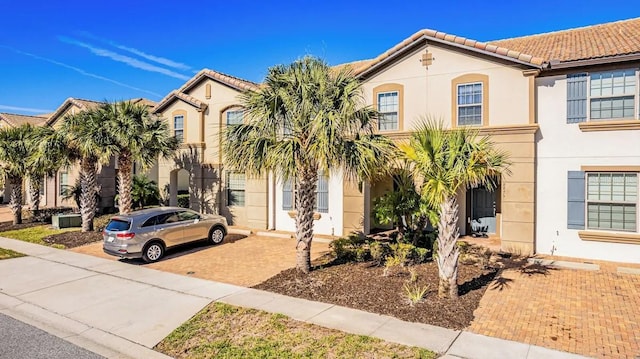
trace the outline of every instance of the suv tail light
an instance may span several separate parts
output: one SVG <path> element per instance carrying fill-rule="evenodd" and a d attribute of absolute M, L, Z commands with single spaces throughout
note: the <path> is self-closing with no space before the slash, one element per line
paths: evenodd
<path fill-rule="evenodd" d="M 135 233 L 128 232 L 126 233 L 117 233 L 116 236 L 117 238 L 122 239 L 132 239 L 135 235 Z"/>

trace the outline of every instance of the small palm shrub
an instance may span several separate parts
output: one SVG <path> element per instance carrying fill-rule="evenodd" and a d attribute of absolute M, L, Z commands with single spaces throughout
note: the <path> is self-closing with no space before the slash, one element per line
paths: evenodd
<path fill-rule="evenodd" d="M 420 286 L 416 283 L 411 284 L 406 282 L 403 287 L 404 291 L 405 297 L 411 306 L 413 306 L 419 303 L 423 302 L 430 288 L 428 285 Z"/>

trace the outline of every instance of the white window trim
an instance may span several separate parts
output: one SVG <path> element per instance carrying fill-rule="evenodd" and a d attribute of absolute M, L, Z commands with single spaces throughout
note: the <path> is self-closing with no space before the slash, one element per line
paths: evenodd
<path fill-rule="evenodd" d="M 228 171 L 226 175 L 226 205 L 229 207 L 245 207 L 246 205 L 246 174 L 241 172 L 235 171 Z M 244 185 L 242 189 L 232 189 L 230 185 L 230 176 L 232 173 L 241 174 L 244 176 L 243 181 L 244 181 Z M 232 204 L 230 200 L 231 200 L 229 195 L 231 191 L 243 191 L 244 193 L 244 203 L 242 204 Z"/>
<path fill-rule="evenodd" d="M 291 206 L 290 204 L 291 209 L 284 209 L 285 203 L 281 206 L 281 210 L 286 211 L 297 211 L 296 204 L 296 199 L 298 190 L 294 180 L 290 179 L 292 190 L 291 189 L 292 197 L 292 201 Z M 318 204 L 316 199 L 316 208 L 314 208 L 314 213 L 329 213 L 331 208 L 331 199 L 330 195 L 331 191 L 330 185 L 326 191 L 327 199 L 327 207 L 326 211 L 319 212 L 318 208 Z M 284 192 L 285 182 L 283 181 L 280 189 L 283 194 Z M 317 182 L 316 181 L 316 189 L 314 193 L 317 197 L 318 193 Z M 326 174 L 327 181 L 330 181 L 330 176 Z M 323 174 L 319 173 L 318 181 Z"/>
<path fill-rule="evenodd" d="M 584 206 L 585 208 L 584 227 L 586 231 L 605 232 L 628 233 L 635 234 L 640 233 L 640 172 L 628 171 L 585 171 L 585 185 Z M 588 195 L 588 180 L 590 174 L 606 174 L 604 173 L 611 174 L 625 173 L 628 174 L 636 174 L 637 182 L 636 194 L 636 199 L 635 203 L 636 207 L 636 227 L 635 231 L 631 231 L 612 229 L 589 228 L 589 222 L 588 211 L 589 203 L 601 203 L 624 204 L 628 204 L 631 202 L 617 201 L 599 201 L 589 200 Z"/>
<path fill-rule="evenodd" d="M 379 110 L 381 105 L 380 99 L 381 95 L 390 94 L 396 94 L 397 103 L 396 118 L 395 128 L 391 129 L 380 129 L 380 124 L 378 121 L 378 131 L 398 131 L 400 127 L 400 92 L 396 90 L 392 91 L 385 91 L 376 93 L 377 103 L 377 111 L 382 115 L 388 113 L 393 113 L 391 112 L 382 112 Z"/>
<path fill-rule="evenodd" d="M 185 140 L 186 140 L 184 135 L 185 131 L 184 132 L 185 122 L 185 116 L 183 115 L 174 115 L 173 118 L 173 132 L 175 137 L 176 131 L 181 131 L 182 135 L 182 141 L 180 142 L 185 142 Z M 182 126 L 181 128 L 177 128 L 176 125 L 176 119 L 178 118 L 182 118 Z"/>
<path fill-rule="evenodd" d="M 484 122 L 483 112 L 484 113 L 483 105 L 485 93 L 484 86 L 484 82 L 470 82 L 468 83 L 461 83 L 456 85 L 456 110 L 457 126 L 482 126 Z M 471 104 L 459 105 L 459 88 L 462 86 L 476 85 L 478 83 L 481 87 L 481 94 L 482 98 L 479 104 Z M 460 114 L 459 109 L 462 107 L 475 107 L 480 106 L 480 123 L 471 125 L 467 124 L 460 124 Z"/>
<path fill-rule="evenodd" d="M 634 99 L 634 108 L 632 117 L 608 118 L 591 119 L 591 99 L 607 99 L 617 97 L 625 97 L 630 95 L 614 96 L 591 96 L 591 75 L 594 74 L 615 72 L 617 70 L 586 72 L 587 78 L 586 91 L 587 95 L 586 104 L 586 122 L 616 121 L 633 120 L 637 120 L 639 115 L 638 114 L 640 107 L 640 78 L 639 80 L 640 70 L 631 68 L 623 69 L 619 71 L 634 70 L 635 86 L 635 92 L 633 93 Z"/>

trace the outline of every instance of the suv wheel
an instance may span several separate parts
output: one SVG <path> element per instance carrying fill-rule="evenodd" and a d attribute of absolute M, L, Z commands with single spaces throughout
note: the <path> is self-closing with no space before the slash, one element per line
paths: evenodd
<path fill-rule="evenodd" d="M 162 258 L 164 254 L 164 247 L 161 243 L 157 242 L 151 242 L 144 247 L 143 254 L 143 260 L 148 263 L 155 262 Z"/>
<path fill-rule="evenodd" d="M 213 228 L 210 232 L 209 236 L 209 240 L 213 245 L 218 244 L 222 242 L 224 238 L 225 234 L 225 232 L 223 228 L 218 226 Z"/>

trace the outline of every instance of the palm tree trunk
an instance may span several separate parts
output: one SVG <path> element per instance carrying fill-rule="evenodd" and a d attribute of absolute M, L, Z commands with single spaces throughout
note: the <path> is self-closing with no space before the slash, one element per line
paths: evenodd
<path fill-rule="evenodd" d="M 119 206 L 119 214 L 125 214 L 131 212 L 132 206 L 132 182 L 133 184 L 132 175 L 132 169 L 133 163 L 130 154 L 126 153 L 121 153 L 118 157 L 118 164 L 119 168 L 118 173 L 118 184 Z"/>
<path fill-rule="evenodd" d="M 11 187 L 10 199 L 9 206 L 13 215 L 13 224 L 22 224 L 22 204 L 23 200 L 22 191 L 22 177 L 11 176 L 7 179 Z"/>
<path fill-rule="evenodd" d="M 311 249 L 311 244 L 313 237 L 313 217 L 316 198 L 315 190 L 316 192 L 317 171 L 304 171 L 298 180 L 297 187 L 298 190 L 296 200 L 296 241 L 297 239 L 296 248 L 297 252 L 296 263 L 296 268 L 306 274 L 310 273 L 311 267 L 311 261 L 310 257 Z"/>
<path fill-rule="evenodd" d="M 40 203 L 41 197 L 41 191 L 43 183 L 43 179 L 38 176 L 34 176 L 29 178 L 29 186 L 31 202 L 31 211 L 38 211 Z"/>
<path fill-rule="evenodd" d="M 439 271 L 439 288 L 438 293 L 440 297 L 448 297 L 452 299 L 458 298 L 458 291 L 457 278 L 459 249 L 457 245 L 457 241 L 459 237 L 458 218 L 458 205 L 455 196 L 450 196 L 440 205 L 440 217 L 438 225 L 438 235 L 437 242 L 438 246 L 437 253 L 437 263 Z"/>
<path fill-rule="evenodd" d="M 93 231 L 93 221 L 97 206 L 97 182 L 96 178 L 97 172 L 97 163 L 94 159 L 88 158 L 84 158 L 81 160 L 80 181 L 81 186 L 80 209 L 82 220 L 82 232 Z"/>

